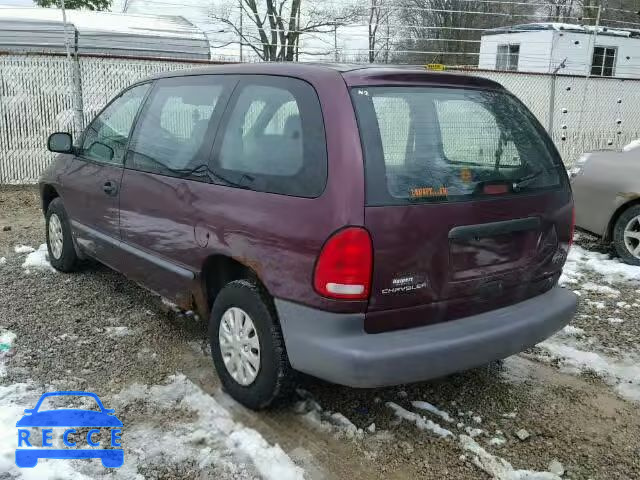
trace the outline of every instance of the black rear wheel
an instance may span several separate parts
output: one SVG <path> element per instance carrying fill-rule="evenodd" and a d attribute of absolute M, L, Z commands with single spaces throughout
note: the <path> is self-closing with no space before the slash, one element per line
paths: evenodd
<path fill-rule="evenodd" d="M 289 363 L 282 334 L 271 298 L 256 282 L 245 280 L 237 280 L 229 283 L 219 292 L 212 308 L 209 325 L 209 333 L 213 362 L 224 389 L 236 400 L 249 408 L 257 410 L 266 408 L 281 400 L 288 398 L 294 387 L 294 373 Z"/>

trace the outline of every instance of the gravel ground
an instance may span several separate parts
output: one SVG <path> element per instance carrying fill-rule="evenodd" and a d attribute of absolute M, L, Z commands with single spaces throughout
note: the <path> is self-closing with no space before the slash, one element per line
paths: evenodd
<path fill-rule="evenodd" d="M 0 327 L 16 333 L 15 354 L 9 358 L 1 385 L 30 381 L 49 388 L 95 391 L 107 405 L 117 401 L 119 393 L 135 384 L 160 385 L 172 375 L 180 373 L 233 413 L 235 419 L 259 431 L 267 441 L 279 444 L 310 478 L 424 478 L 428 479 L 557 478 L 512 476 L 505 470 L 494 470 L 466 448 L 459 434 L 473 433 L 476 442 L 491 454 L 512 464 L 514 469 L 548 471 L 553 460 L 561 463 L 565 479 L 640 479 L 640 421 L 637 403 L 620 394 L 613 383 L 586 368 L 572 375 L 563 372 L 563 362 L 537 347 L 525 353 L 491 365 L 427 383 L 374 390 L 353 390 L 302 377 L 298 400 L 291 405 L 275 411 L 255 413 L 240 407 L 222 392 L 208 356 L 204 323 L 170 310 L 157 297 L 101 265 L 90 264 L 79 273 L 69 275 L 43 270 L 24 271 L 24 255 L 13 251 L 18 244 L 36 247 L 44 242 L 43 223 L 36 189 L 21 187 L 0 187 L 0 257 L 7 257 L 0 269 Z M 612 359 L 640 358 L 640 286 L 627 282 L 607 283 L 595 272 L 586 272 L 579 284 L 570 286 L 581 294 L 580 308 L 572 325 L 580 329 L 574 344 Z M 213 465 L 203 468 L 194 460 L 137 465 L 137 472 L 149 478 L 204 478 L 251 478 L 259 475 L 251 469 L 230 469 Z M 148 404 L 132 403 L 117 411 L 125 426 L 149 422 L 167 434 L 194 419 L 194 411 L 175 407 L 168 418 L 150 414 Z M 398 419 L 388 401 L 424 416 L 454 433 L 442 439 L 411 421 Z M 420 410 L 411 401 L 426 401 L 451 415 L 453 422 Z M 577 243 L 592 251 L 607 252 L 596 241 L 583 233 Z M 611 291 L 589 290 L 589 283 L 609 286 Z"/>

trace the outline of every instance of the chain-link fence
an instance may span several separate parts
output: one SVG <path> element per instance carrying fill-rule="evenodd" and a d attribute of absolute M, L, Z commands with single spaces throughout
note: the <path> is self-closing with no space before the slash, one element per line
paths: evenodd
<path fill-rule="evenodd" d="M 203 63 L 142 59 L 80 56 L 78 60 L 54 55 L 11 55 L 0 55 L 0 183 L 33 183 L 53 157 L 46 149 L 46 137 L 53 131 L 69 131 L 77 135 L 81 121 L 85 124 L 118 92 L 135 81 L 158 72 L 199 66 Z M 596 149 L 617 149 L 634 139 L 640 138 L 640 116 L 634 114 L 636 106 L 640 104 L 640 80 L 612 78 L 590 78 L 575 76 L 477 70 L 458 70 L 458 73 L 483 76 L 501 83 L 524 102 L 550 132 L 568 167 L 584 152 Z M 80 107 L 82 112 L 82 121 L 73 113 Z"/>
<path fill-rule="evenodd" d="M 630 79 L 558 75 L 480 70 L 467 70 L 466 73 L 491 79 L 501 84 L 523 101 L 550 133 L 567 166 L 571 166 L 583 152 L 600 149 L 619 149 L 633 140 L 640 138 L 640 117 L 635 113 L 640 102 L 640 80 Z"/>

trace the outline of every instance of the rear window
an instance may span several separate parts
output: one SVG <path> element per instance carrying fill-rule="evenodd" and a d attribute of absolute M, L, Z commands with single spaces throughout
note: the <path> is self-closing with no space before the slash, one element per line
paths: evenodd
<path fill-rule="evenodd" d="M 366 161 L 367 203 L 373 205 L 401 204 L 410 202 L 461 201 L 476 197 L 500 194 L 514 194 L 558 187 L 561 183 L 560 162 L 548 138 L 537 122 L 524 106 L 506 92 L 428 87 L 356 87 L 352 91 Z"/>

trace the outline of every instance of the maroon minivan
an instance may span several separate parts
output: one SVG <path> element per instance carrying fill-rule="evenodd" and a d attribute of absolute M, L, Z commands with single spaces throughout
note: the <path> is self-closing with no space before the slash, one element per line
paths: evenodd
<path fill-rule="evenodd" d="M 507 357 L 543 340 L 568 323 L 576 308 L 576 295 L 556 285 L 573 237 L 573 203 L 567 175 L 552 141 L 526 107 L 497 83 L 481 78 L 409 68 L 286 64 L 223 65 L 163 74 L 130 86 L 101 111 L 74 145 L 68 133 L 54 133 L 48 141 L 49 150 L 61 153 L 40 179 L 50 261 L 57 270 L 70 272 L 85 258 L 96 259 L 182 307 L 209 318 L 212 359 L 226 391 L 250 408 L 264 408 L 291 391 L 296 371 L 352 387 L 373 387 L 426 380 Z"/>

